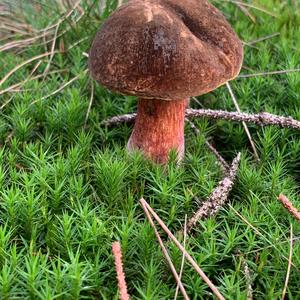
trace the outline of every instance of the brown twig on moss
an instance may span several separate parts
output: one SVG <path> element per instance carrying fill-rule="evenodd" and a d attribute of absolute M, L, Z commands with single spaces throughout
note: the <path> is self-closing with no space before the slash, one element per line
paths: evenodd
<path fill-rule="evenodd" d="M 272 125 L 281 127 L 282 128 L 288 128 L 300 130 L 300 121 L 296 120 L 291 117 L 287 117 L 281 116 L 276 115 L 265 112 L 254 114 L 223 111 L 224 110 L 198 109 L 187 109 L 185 115 L 186 118 L 202 117 L 217 120 L 221 119 L 230 121 L 252 123 L 261 126 L 268 126 Z M 133 114 L 128 114 L 115 116 L 105 120 L 102 123 L 102 125 L 111 126 L 115 126 L 124 123 L 133 123 L 136 117 L 136 113 L 131 113 Z"/>
<path fill-rule="evenodd" d="M 127 286 L 123 269 L 122 256 L 121 247 L 119 242 L 114 242 L 112 245 L 112 251 L 114 256 L 115 262 L 115 266 L 117 275 L 118 285 L 120 296 L 120 300 L 129 300 L 129 296 L 127 290 Z"/>
<path fill-rule="evenodd" d="M 280 194 L 278 198 L 278 199 L 289 212 L 299 223 L 300 221 L 300 212 L 295 208 L 291 202 L 284 194 Z"/>
<path fill-rule="evenodd" d="M 153 217 L 158 223 L 168 236 L 185 256 L 187 260 L 204 281 L 210 288 L 216 297 L 221 300 L 225 300 L 225 299 L 214 284 L 212 282 L 206 275 L 202 270 L 197 263 L 192 257 L 185 249 L 160 218 L 146 201 L 143 198 L 139 200 L 141 204 L 144 209 L 148 210 Z"/>
<path fill-rule="evenodd" d="M 177 283 L 177 285 L 182 293 L 183 297 L 185 300 L 189 300 L 189 298 L 184 287 L 178 274 L 166 248 L 158 232 L 150 213 L 147 207 L 143 201 L 140 201 L 140 202 L 145 213 L 151 226 L 153 229 L 156 237 L 158 241 L 164 256 L 167 261 L 175 279 Z"/>
<path fill-rule="evenodd" d="M 188 233 L 193 228 L 200 219 L 207 218 L 217 213 L 227 200 L 229 193 L 233 187 L 237 172 L 241 156 L 240 152 L 233 161 L 228 173 L 218 185 L 214 190 L 210 196 L 201 206 L 193 216 L 188 220 L 187 227 Z"/>
<path fill-rule="evenodd" d="M 292 263 L 293 245 L 293 227 L 291 223 L 290 228 L 290 247 L 288 263 L 287 271 L 286 276 L 285 282 L 282 294 L 281 300 L 284 300 L 285 298 L 288 285 L 290 274 Z"/>

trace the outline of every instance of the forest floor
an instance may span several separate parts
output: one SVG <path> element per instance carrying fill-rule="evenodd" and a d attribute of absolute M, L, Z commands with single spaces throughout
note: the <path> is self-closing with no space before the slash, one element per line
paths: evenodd
<path fill-rule="evenodd" d="M 185 159 L 179 167 L 172 160 L 166 168 L 149 163 L 138 154 L 127 155 L 126 144 L 133 126 L 125 123 L 113 127 L 103 126 L 102 121 L 113 116 L 135 112 L 137 99 L 112 93 L 91 80 L 87 70 L 87 56 L 93 37 L 103 21 L 116 7 L 116 1 L 108 1 L 105 9 L 101 13 L 98 1 L 84 0 L 77 2 L 56 0 L 22 1 L 3 1 L 0 16 L 0 108 L 0 299 L 118 299 L 118 293 L 115 268 L 111 248 L 112 242 L 119 240 L 122 247 L 124 268 L 129 293 L 133 299 L 174 299 L 176 283 L 163 256 L 155 235 L 139 202 L 141 196 L 148 202 L 173 233 L 177 232 L 209 196 L 224 176 L 218 160 L 207 146 L 206 141 L 210 142 L 230 165 L 240 151 L 241 159 L 233 189 L 225 205 L 213 216 L 198 221 L 186 239 L 186 249 L 226 299 L 281 299 L 285 285 L 288 299 L 299 299 L 300 265 L 300 225 L 276 199 L 281 193 L 285 194 L 296 207 L 300 208 L 299 184 L 300 180 L 300 130 L 247 123 L 253 145 L 251 145 L 242 123 L 204 118 L 192 118 L 193 124 L 201 131 L 197 136 L 188 122 L 185 129 L 186 143 Z M 253 113 L 267 112 L 300 120 L 300 73 L 294 70 L 300 67 L 300 1 L 255 0 L 245 2 L 220 0 L 213 2 L 224 14 L 245 44 L 245 56 L 241 76 L 232 81 L 230 85 L 242 112 Z M 226 84 L 211 93 L 191 100 L 191 108 L 237 111 Z M 191 299 L 213 299 L 211 290 L 186 261 L 181 281 Z M 159 229 L 176 269 L 180 269 L 182 254 L 175 245 L 167 241 L 166 233 Z"/>

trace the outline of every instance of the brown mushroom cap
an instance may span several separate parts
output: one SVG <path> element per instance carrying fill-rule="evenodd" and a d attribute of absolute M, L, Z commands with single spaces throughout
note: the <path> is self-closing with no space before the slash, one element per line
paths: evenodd
<path fill-rule="evenodd" d="M 170 100 L 178 100 L 207 93 L 237 76 L 240 70 L 243 58 L 243 48 L 241 42 L 224 17 L 217 9 L 205 0 L 131 0 L 112 14 L 103 25 L 97 34 L 90 51 L 89 65 L 92 76 L 97 81 L 112 90 L 125 94 L 148 98 Z"/>

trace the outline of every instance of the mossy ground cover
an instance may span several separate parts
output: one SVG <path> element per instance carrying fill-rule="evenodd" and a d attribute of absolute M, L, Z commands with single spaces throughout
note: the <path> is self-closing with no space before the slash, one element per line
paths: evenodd
<path fill-rule="evenodd" d="M 98 1 L 83 1 L 58 27 L 55 48 L 62 53 L 55 53 L 44 76 L 34 81 L 33 77 L 43 73 L 47 67 L 50 56 L 35 60 L 16 71 L 0 86 L 2 90 L 27 79 L 18 92 L 8 92 L 0 95 L 0 141 L 0 299 L 118 299 L 111 245 L 114 240 L 121 240 L 125 270 L 129 292 L 134 299 L 173 299 L 175 292 L 176 284 L 160 250 L 154 234 L 138 202 L 143 195 L 174 233 L 183 226 L 185 215 L 191 216 L 198 206 L 196 199 L 206 200 L 223 175 L 215 157 L 205 145 L 205 139 L 209 139 L 229 163 L 240 150 L 242 157 L 235 187 L 230 196 L 230 205 L 225 206 L 217 215 L 199 222 L 187 241 L 187 249 L 227 299 L 246 299 L 248 288 L 244 268 L 245 263 L 249 266 L 254 299 L 280 299 L 283 289 L 288 265 L 290 229 L 292 225 L 294 240 L 291 272 L 287 292 L 289 299 L 299 299 L 300 263 L 300 225 L 283 208 L 276 198 L 283 191 L 296 206 L 300 207 L 299 187 L 300 173 L 300 133 L 294 130 L 248 125 L 261 161 L 256 162 L 242 124 L 202 119 L 193 120 L 202 133 L 196 137 L 187 123 L 186 128 L 186 153 L 184 162 L 178 167 L 171 160 L 166 169 L 152 164 L 137 154 L 130 156 L 124 150 L 132 127 L 125 124 L 112 128 L 101 126 L 101 121 L 112 116 L 136 111 L 136 98 L 114 94 L 93 83 L 86 72 L 87 60 L 86 56 L 96 31 L 103 20 L 116 8 L 117 2 L 108 1 L 105 12 L 100 15 Z M 247 2 L 266 10 L 250 9 L 252 20 L 234 3 L 218 1 L 214 2 L 223 12 L 243 40 L 250 41 L 279 32 L 273 37 L 246 47 L 243 74 L 277 70 L 285 70 L 300 67 L 300 2 L 294 1 L 263 0 Z M 300 121 L 300 73 L 286 74 L 235 79 L 231 84 L 242 111 L 255 113 L 263 111 L 281 115 L 289 115 Z M 22 1 L 22 21 L 39 30 L 56 23 L 65 14 L 59 1 Z M 52 43 L 44 44 L 41 38 L 34 44 L 0 53 L 0 81 L 14 67 L 31 58 L 51 50 Z M 191 106 L 236 111 L 226 86 L 191 102 Z M 212 299 L 211 291 L 189 265 L 185 264 L 182 280 L 191 299 Z M 170 256 L 178 270 L 181 262 L 181 252 L 170 244 Z M 51 96 L 56 90 L 77 76 L 75 80 Z M 85 123 L 92 93 L 93 99 L 91 110 Z M 14 39 L 25 39 L 20 32 Z M 13 40 L 1 40 L 2 45 Z M 21 3 L 11 3 L 12 8 Z"/>

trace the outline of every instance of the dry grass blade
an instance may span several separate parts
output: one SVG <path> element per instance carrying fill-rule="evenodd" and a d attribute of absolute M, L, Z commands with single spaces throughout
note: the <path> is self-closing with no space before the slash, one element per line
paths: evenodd
<path fill-rule="evenodd" d="M 251 74 L 242 74 L 237 77 L 238 78 L 247 78 L 263 76 L 276 75 L 284 74 L 295 73 L 300 72 L 300 68 L 298 69 L 280 70 L 277 71 L 263 72 Z"/>
<path fill-rule="evenodd" d="M 229 2 L 235 4 L 235 5 L 238 4 L 242 5 L 246 7 L 250 7 L 249 8 L 257 10 L 271 16 L 277 18 L 278 16 L 264 8 L 263 7 L 251 4 L 240 1 L 230 0 L 222 0 L 220 1 Z"/>
<path fill-rule="evenodd" d="M 245 131 L 247 135 L 252 148 L 254 153 L 254 155 L 257 161 L 259 161 L 259 156 L 252 138 L 249 130 L 247 124 L 243 121 L 242 123 Z M 241 111 L 239 105 L 235 96 L 233 92 L 229 83 L 228 81 L 226 84 L 226 85 L 229 92 L 231 96 L 233 102 L 239 114 Z"/>
<path fill-rule="evenodd" d="M 46 75 L 48 72 L 50 68 L 51 63 L 55 53 L 55 48 L 57 37 L 58 31 L 60 24 L 59 22 L 55 30 L 54 39 L 52 43 L 51 50 L 51 54 L 47 65 L 44 71 L 44 75 Z"/>
<path fill-rule="evenodd" d="M 181 281 L 173 263 L 163 242 L 158 232 L 151 216 L 144 202 L 141 201 L 141 204 L 146 215 L 150 224 L 153 229 L 157 239 L 159 243 L 164 256 L 168 263 L 172 272 L 174 277 L 175 277 L 177 284 L 179 287 L 185 300 L 188 300 L 189 298 Z"/>
<path fill-rule="evenodd" d="M 261 237 L 270 245 L 269 248 L 272 248 L 276 250 L 277 251 L 279 251 L 275 244 L 268 239 L 255 227 L 242 215 L 236 210 L 234 209 L 232 205 L 229 204 L 229 206 L 240 219 L 252 229 L 256 232 L 255 233 Z M 281 256 L 286 260 L 289 261 L 289 258 L 284 255 Z M 296 265 L 292 263 L 290 264 L 297 269 L 299 271 L 300 271 Z M 252 251 L 251 253 L 258 252 L 256 251 Z M 267 232 L 265 231 L 264 231 L 265 233 Z"/>
<path fill-rule="evenodd" d="M 233 112 L 224 111 L 220 110 L 200 109 L 186 109 L 185 117 L 188 118 L 200 117 L 218 120 L 220 119 L 225 120 L 237 122 L 241 122 L 252 123 L 261 126 L 268 126 L 272 125 L 277 126 L 284 128 L 289 128 L 293 129 L 300 130 L 300 121 L 294 119 L 290 117 L 286 117 L 275 115 L 265 112 L 257 114 L 253 114 Z M 124 123 L 133 123 L 136 117 L 136 113 L 131 114 L 127 114 L 115 116 L 108 119 L 102 121 L 102 125 L 109 126 L 115 126 Z"/>
<path fill-rule="evenodd" d="M 120 292 L 120 300 L 128 300 L 130 299 L 127 291 L 127 286 L 123 269 L 122 256 L 121 246 L 119 242 L 114 242 L 112 245 L 112 250 L 115 261 L 115 265 L 117 276 L 119 292 Z"/>
<path fill-rule="evenodd" d="M 223 173 L 225 173 L 230 167 L 224 159 L 213 145 L 206 140 L 205 139 L 205 144 L 216 157 L 222 169 Z M 185 121 L 188 122 L 195 133 L 195 135 L 200 135 L 200 131 L 199 130 L 195 125 L 194 123 L 189 120 L 190 119 L 185 118 Z"/>
<path fill-rule="evenodd" d="M 61 86 L 56 90 L 49 94 L 45 96 L 40 99 L 34 101 L 29 105 L 32 105 L 38 102 L 46 99 L 58 93 L 75 81 L 79 79 L 81 76 L 81 74 L 80 74 L 76 76 L 69 81 L 64 84 Z M 88 70 L 86 70 L 85 69 L 84 74 L 86 74 Z"/>
<path fill-rule="evenodd" d="M 278 199 L 288 211 L 299 223 L 300 221 L 300 212 L 295 208 L 291 202 L 284 194 L 280 194 L 278 198 Z"/>
<path fill-rule="evenodd" d="M 175 244 L 185 256 L 192 266 L 204 281 L 210 288 L 216 297 L 221 300 L 225 300 L 225 299 L 222 295 L 217 288 L 206 275 L 198 265 L 194 259 L 192 257 L 184 248 L 176 238 L 171 232 L 165 224 L 154 211 L 148 203 L 142 198 L 140 201 L 141 205 L 146 207 L 154 218 L 159 224 L 162 228 L 167 234 L 168 236 Z"/>
<path fill-rule="evenodd" d="M 186 248 L 186 244 L 187 230 L 187 215 L 185 215 L 185 219 L 183 235 L 183 245 L 184 249 Z M 183 253 L 182 258 L 182 260 L 179 275 L 179 279 L 181 283 L 181 281 L 185 260 L 185 256 Z M 177 284 L 176 290 L 174 298 L 174 300 L 176 300 L 178 296 L 179 288 L 179 284 Z"/>
<path fill-rule="evenodd" d="M 28 60 L 27 60 L 20 64 L 15 67 L 4 76 L 0 82 L 0 86 L 2 86 L 5 81 L 10 77 L 18 70 L 24 66 L 32 62 L 47 56 L 51 55 L 52 52 L 47 52 L 31 58 Z"/>
<path fill-rule="evenodd" d="M 253 45 L 260 42 L 273 38 L 280 35 L 280 32 L 275 32 L 275 33 L 262 37 L 259 38 L 251 41 L 246 42 L 244 43 L 248 46 Z"/>
<path fill-rule="evenodd" d="M 30 78 L 26 78 L 25 80 L 8 87 L 9 88 L 3 89 L 5 90 L 0 90 L 0 95 L 4 94 L 8 92 L 10 92 L 19 87 L 23 85 L 30 80 L 30 81 L 38 79 L 44 77 L 44 74 L 41 74 Z M 57 70 L 49 72 L 47 75 L 56 74 L 54 73 L 59 73 L 67 71 L 66 69 L 60 69 L 62 70 Z M 32 71 L 31 73 L 33 73 Z"/>
<path fill-rule="evenodd" d="M 94 83 L 92 79 L 91 82 L 91 94 L 89 103 L 88 108 L 86 115 L 84 124 L 84 128 L 86 128 L 88 119 L 91 109 L 94 97 Z"/>
<path fill-rule="evenodd" d="M 233 187 L 237 172 L 241 156 L 240 152 L 233 161 L 228 173 L 218 185 L 214 190 L 207 200 L 201 206 L 193 216 L 193 217 L 188 220 L 187 227 L 188 233 L 195 226 L 200 219 L 207 218 L 217 213 L 225 203 L 232 188 Z"/>
<path fill-rule="evenodd" d="M 243 5 L 239 3 L 236 3 L 236 6 L 249 18 L 250 18 L 253 23 L 256 23 L 256 19 L 254 15 L 252 15 L 248 9 Z"/>
<path fill-rule="evenodd" d="M 288 266 L 286 275 L 285 284 L 283 290 L 281 299 L 284 300 L 285 298 L 286 293 L 288 285 L 290 274 L 292 262 L 293 246 L 293 228 L 291 223 L 290 228 L 290 248 L 289 255 Z"/>

